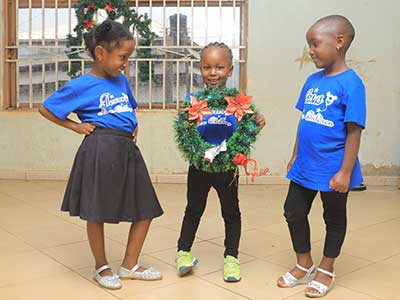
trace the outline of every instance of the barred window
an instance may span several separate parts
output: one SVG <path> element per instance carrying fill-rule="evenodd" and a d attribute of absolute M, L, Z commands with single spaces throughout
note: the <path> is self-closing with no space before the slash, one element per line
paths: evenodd
<path fill-rule="evenodd" d="M 247 0 L 220 0 L 214 1 L 180 0 L 133 0 L 128 3 L 139 14 L 146 15 L 152 20 L 151 29 L 157 36 L 150 46 L 137 46 L 137 49 L 146 48 L 151 50 L 148 57 L 138 57 L 133 54 L 129 61 L 129 68 L 126 74 L 129 78 L 133 92 L 141 109 L 159 109 L 178 108 L 187 93 L 203 87 L 199 63 L 201 48 L 210 42 L 222 41 L 232 48 L 234 59 L 234 72 L 227 85 L 246 89 L 246 60 Z M 4 37 L 6 42 L 4 68 L 4 98 L 3 109 L 33 108 L 70 80 L 68 73 L 71 69 L 71 62 L 66 55 L 66 38 L 73 30 L 77 23 L 73 6 L 78 0 L 18 0 L 16 1 L 5 1 L 4 14 Z M 79 60 L 82 73 L 89 71 L 93 65 L 92 60 L 82 49 L 82 59 Z M 145 64 L 148 72 L 147 80 L 142 81 L 139 66 Z M 98 21 L 106 17 L 99 12 L 96 17 Z M 137 41 L 138 36 L 134 34 Z"/>

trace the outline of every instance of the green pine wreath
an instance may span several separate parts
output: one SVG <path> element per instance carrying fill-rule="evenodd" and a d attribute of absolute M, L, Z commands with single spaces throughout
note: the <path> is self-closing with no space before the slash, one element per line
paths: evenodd
<path fill-rule="evenodd" d="M 187 109 L 191 107 L 191 103 L 186 99 L 183 104 L 185 109 L 179 110 L 173 125 L 175 132 L 175 138 L 179 149 L 182 153 L 185 160 L 186 160 L 197 169 L 211 173 L 232 171 L 236 169 L 237 165 L 232 162 L 233 158 L 240 153 L 249 155 L 252 144 L 256 141 L 256 137 L 260 131 L 252 114 L 245 113 L 240 121 L 237 120 L 237 128 L 233 135 L 226 141 L 227 145 L 227 151 L 219 153 L 211 163 L 204 159 L 205 151 L 215 146 L 202 139 L 197 129 L 197 120 L 189 120 L 189 114 Z M 208 108 L 212 111 L 225 111 L 227 104 L 225 97 L 230 97 L 235 98 L 239 93 L 239 89 L 235 88 L 222 87 L 213 89 L 207 87 L 193 94 L 199 101 L 204 100 L 208 100 Z M 256 113 L 256 109 L 253 103 L 250 108 Z"/>
<path fill-rule="evenodd" d="M 138 46 L 150 46 L 156 35 L 151 29 L 151 19 L 146 15 L 139 15 L 134 9 L 129 7 L 129 1 L 125 0 L 82 0 L 74 5 L 75 14 L 77 18 L 77 24 L 74 29 L 75 35 L 71 34 L 67 35 L 67 48 L 66 53 L 68 58 L 72 60 L 70 70 L 67 75 L 73 78 L 79 77 L 82 73 L 80 60 L 82 59 L 80 54 L 82 51 L 83 37 L 84 33 L 96 26 L 95 16 L 98 10 L 103 10 L 107 13 L 107 17 L 112 20 L 116 20 L 123 17 L 123 24 L 129 28 L 131 28 L 138 33 L 140 37 Z M 138 62 L 139 71 L 138 75 L 141 81 L 149 81 L 149 64 L 146 62 Z M 136 50 L 137 58 L 147 58 L 151 57 L 151 49 L 147 48 L 140 48 Z M 69 67 L 65 67 L 66 72 Z"/>

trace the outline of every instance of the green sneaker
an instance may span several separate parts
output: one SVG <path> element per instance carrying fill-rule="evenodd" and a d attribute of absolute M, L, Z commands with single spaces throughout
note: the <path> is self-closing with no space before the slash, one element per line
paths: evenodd
<path fill-rule="evenodd" d="M 188 273 L 197 265 L 198 261 L 193 255 L 192 252 L 188 251 L 183 251 L 181 250 L 177 252 L 176 259 L 176 265 L 177 271 L 179 276 L 183 276 Z"/>
<path fill-rule="evenodd" d="M 240 261 L 236 258 L 232 256 L 229 255 L 224 258 L 224 280 L 228 282 L 235 282 L 240 281 L 241 277 L 240 266 Z"/>

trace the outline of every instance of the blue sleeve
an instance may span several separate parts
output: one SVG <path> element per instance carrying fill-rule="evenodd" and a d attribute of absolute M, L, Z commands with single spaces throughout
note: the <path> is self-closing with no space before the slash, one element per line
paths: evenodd
<path fill-rule="evenodd" d="M 346 107 L 345 110 L 345 114 L 344 123 L 352 122 L 357 124 L 363 128 L 365 128 L 366 122 L 366 97 L 365 88 L 363 84 L 359 84 L 354 88 L 352 89 L 345 95 L 343 103 Z"/>
<path fill-rule="evenodd" d="M 71 113 L 78 109 L 81 104 L 77 95 L 73 89 L 67 85 L 66 85 L 55 92 L 48 98 L 43 102 L 43 106 L 47 109 L 53 114 L 60 119 L 64 120 Z"/>
<path fill-rule="evenodd" d="M 303 111 L 304 107 L 305 98 L 308 84 L 307 85 L 308 81 L 306 81 L 306 82 L 303 86 L 299 97 L 295 107 L 300 111 Z"/>
<path fill-rule="evenodd" d="M 128 78 L 124 75 L 123 76 L 126 87 L 128 97 L 133 109 L 136 109 L 138 106 L 138 104 L 136 100 L 133 95 L 129 82 Z"/>

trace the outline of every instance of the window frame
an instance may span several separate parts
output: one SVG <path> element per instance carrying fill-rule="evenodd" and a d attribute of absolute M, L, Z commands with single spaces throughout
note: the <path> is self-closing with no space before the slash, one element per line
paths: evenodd
<path fill-rule="evenodd" d="M 17 25 L 18 19 L 17 14 L 17 3 L 20 8 L 42 8 L 43 1 L 46 8 L 55 8 L 55 2 L 57 1 L 57 8 L 69 8 L 73 9 L 73 5 L 80 0 L 21 0 L 17 1 L 9 0 L 1 0 L 3 7 L 3 16 L 2 29 L 3 37 L 2 44 L 3 55 L 2 59 L 3 69 L 3 100 L 1 110 L 30 109 L 37 107 L 40 103 L 17 103 L 17 91 L 18 77 L 17 70 L 18 48 L 16 39 L 17 35 Z M 216 7 L 214 6 L 232 7 L 233 3 L 236 7 L 241 6 L 239 19 L 240 23 L 239 59 L 240 63 L 239 78 L 239 87 L 245 91 L 247 88 L 247 84 L 248 24 L 248 0 L 208 0 L 203 1 L 193 0 L 130 0 L 129 3 L 132 7 L 146 7 L 150 6 L 157 7 L 166 5 L 166 7 L 171 6 L 176 6 L 183 7 L 187 6 L 202 7 Z M 141 104 L 139 108 L 159 109 L 157 108 L 168 109 L 176 109 L 178 104 L 167 104 L 161 105 L 154 103 L 153 105 Z M 32 88 L 30 83 L 29 93 L 33 93 Z"/>

